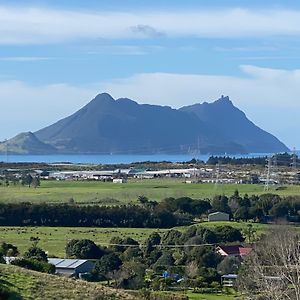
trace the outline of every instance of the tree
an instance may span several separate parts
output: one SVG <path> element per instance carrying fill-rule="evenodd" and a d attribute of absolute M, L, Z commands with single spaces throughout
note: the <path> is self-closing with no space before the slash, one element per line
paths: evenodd
<path fill-rule="evenodd" d="M 30 174 L 26 174 L 22 176 L 21 180 L 21 184 L 24 185 L 28 185 L 28 187 L 30 187 L 32 183 L 33 179 L 33 178 Z"/>
<path fill-rule="evenodd" d="M 214 196 L 211 202 L 212 211 L 217 211 L 224 212 L 230 214 L 232 213 L 230 208 L 228 204 L 228 198 L 224 195 Z"/>
<path fill-rule="evenodd" d="M 25 252 L 24 257 L 24 258 L 47 262 L 48 260 L 47 255 L 44 250 L 40 249 L 42 248 L 35 247 L 31 247 Z"/>
<path fill-rule="evenodd" d="M 160 235 L 156 232 L 152 232 L 154 233 L 151 233 L 145 243 L 145 247 L 144 252 L 145 250 L 145 255 L 147 256 L 154 250 L 156 246 L 160 244 L 161 239 Z"/>
<path fill-rule="evenodd" d="M 227 274 L 237 274 L 238 271 L 240 266 L 241 266 L 241 260 L 238 258 L 233 256 L 230 256 L 226 257 L 221 261 L 217 267 L 218 272 L 222 275 Z"/>
<path fill-rule="evenodd" d="M 146 267 L 145 265 L 139 262 L 135 261 L 128 261 L 130 262 L 125 262 L 117 273 L 116 276 L 116 280 L 117 286 L 121 288 L 134 289 L 140 289 L 144 287 L 145 283 L 144 279 Z"/>
<path fill-rule="evenodd" d="M 97 275 L 98 278 L 102 280 L 107 279 L 107 280 L 111 279 L 111 274 L 115 271 L 119 269 L 119 268 L 122 264 L 122 262 L 118 256 L 114 253 L 110 253 L 101 257 L 96 263 L 94 269 L 93 273 Z"/>
<path fill-rule="evenodd" d="M 185 272 L 186 276 L 190 278 L 194 278 L 198 275 L 198 271 L 199 271 L 198 265 L 196 261 L 192 261 L 188 263 L 185 268 Z"/>
<path fill-rule="evenodd" d="M 72 240 L 67 243 L 66 248 L 66 253 L 67 257 L 73 257 L 83 259 L 100 259 L 104 254 L 105 253 L 103 249 L 99 248 L 93 241 L 86 239 L 82 239 L 84 240 Z"/>
<path fill-rule="evenodd" d="M 255 248 L 252 252 L 246 259 L 239 277 L 239 288 L 247 295 L 247 299 L 251 299 L 294 300 L 300 300 L 300 234 L 294 230 L 287 227 L 276 228 L 276 231 L 272 231 L 264 237 L 257 244 Z"/>
<path fill-rule="evenodd" d="M 244 240 L 244 238 L 242 234 L 239 229 L 231 227 L 232 226 L 218 226 L 214 230 L 218 238 L 218 241 L 222 243 L 235 242 L 243 242 Z"/>
<path fill-rule="evenodd" d="M 16 246 L 13 245 L 8 243 L 3 242 L 0 247 L 0 252 L 5 256 L 16 256 L 20 253 L 19 252 Z"/>
<path fill-rule="evenodd" d="M 32 182 L 31 184 L 34 188 L 38 188 L 36 187 L 40 186 L 40 178 L 36 176 L 32 178 Z"/>

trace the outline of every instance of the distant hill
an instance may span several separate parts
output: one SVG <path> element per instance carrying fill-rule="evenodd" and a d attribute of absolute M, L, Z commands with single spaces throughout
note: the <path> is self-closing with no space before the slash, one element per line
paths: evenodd
<path fill-rule="evenodd" d="M 277 152 L 288 151 L 287 147 L 275 137 L 269 133 L 261 129 L 247 118 L 244 112 L 235 107 L 228 97 L 223 97 L 212 103 L 194 104 L 194 105 L 182 107 L 180 111 L 190 112 L 196 114 L 200 120 L 221 134 L 226 139 L 239 144 L 250 153 L 260 153 Z"/>
<path fill-rule="evenodd" d="M 49 126 L 38 131 L 26 138 L 27 142 L 22 141 L 18 142 L 7 141 L 16 148 L 31 154 L 32 150 L 47 154 L 52 152 L 72 154 L 155 154 L 163 153 L 168 154 L 194 154 L 199 153 L 222 154 L 226 153 L 231 154 L 254 152 L 278 152 L 285 151 L 289 149 L 275 137 L 259 128 L 246 118 L 245 114 L 233 106 L 228 97 L 224 97 L 210 104 L 206 103 L 184 107 L 178 110 L 165 106 L 139 104 L 129 99 L 125 98 L 115 100 L 108 94 L 104 93 L 98 95 L 88 104 L 73 114 Z M 25 145 L 31 144 L 31 148 Z M 3 144 L 0 151 L 3 151 Z"/>
<path fill-rule="evenodd" d="M 10 154 L 34 154 L 55 153 L 56 149 L 50 145 L 44 143 L 39 140 L 34 134 L 30 132 L 25 132 L 27 133 L 21 133 L 9 140 L 4 142 L 0 143 L 0 153 L 4 153 L 8 152 Z"/>

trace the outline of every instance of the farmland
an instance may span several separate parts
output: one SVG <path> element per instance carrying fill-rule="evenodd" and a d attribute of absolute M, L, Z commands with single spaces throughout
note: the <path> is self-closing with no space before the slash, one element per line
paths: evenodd
<path fill-rule="evenodd" d="M 95 204 L 106 205 L 123 204 L 136 202 L 138 196 L 143 195 L 152 200 L 160 201 L 162 199 L 168 197 L 179 197 L 186 196 L 197 199 L 210 198 L 217 194 L 231 195 L 238 189 L 241 195 L 247 194 L 250 195 L 255 194 L 259 195 L 264 193 L 264 186 L 251 184 L 225 184 L 216 186 L 208 183 L 202 184 L 188 184 L 184 183 L 183 179 L 166 179 L 137 180 L 133 179 L 124 184 L 117 184 L 110 182 L 84 181 L 42 181 L 40 187 L 36 188 L 30 188 L 20 185 L 0 186 L 0 202 L 26 202 L 39 203 L 43 202 L 52 203 L 60 203 L 69 202 L 71 199 L 80 204 Z M 269 192 L 283 196 L 296 195 L 300 195 L 300 186 L 296 185 L 289 185 L 277 190 L 271 186 Z"/>
<path fill-rule="evenodd" d="M 49 256 L 54 256 L 65 257 L 65 246 L 67 242 L 72 239 L 89 239 L 95 241 L 95 243 L 103 246 L 107 245 L 112 237 L 130 237 L 140 242 L 145 241 L 148 236 L 153 232 L 164 233 L 166 229 L 133 228 L 88 228 L 80 227 L 82 228 L 58 227 L 0 227 L 0 242 L 8 242 L 16 245 L 22 254 L 31 244 L 30 237 L 39 237 L 40 241 L 39 246 L 49 253 Z M 244 222 L 204 222 L 197 225 L 198 226 L 204 226 L 209 228 L 216 226 L 229 225 L 242 230 L 242 232 L 246 232 L 248 223 Z M 271 225 L 252 223 L 256 236 L 260 235 L 268 229 Z M 183 232 L 187 227 L 174 228 Z"/>

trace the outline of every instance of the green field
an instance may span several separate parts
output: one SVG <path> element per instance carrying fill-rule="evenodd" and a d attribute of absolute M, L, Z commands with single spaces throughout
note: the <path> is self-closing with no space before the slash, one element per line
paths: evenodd
<path fill-rule="evenodd" d="M 54 256 L 65 257 L 65 246 L 68 241 L 72 239 L 88 239 L 92 240 L 97 244 L 105 246 L 107 245 L 112 237 L 117 236 L 122 238 L 126 237 L 130 237 L 141 242 L 143 242 L 149 235 L 152 231 L 163 232 L 164 230 L 137 228 L 139 229 L 131 228 L 85 228 L 53 227 L 0 227 L 0 242 L 8 242 L 16 245 L 21 253 L 27 250 L 31 244 L 30 237 L 39 237 L 40 239 L 39 246 L 48 252 L 48 256 Z"/>
<path fill-rule="evenodd" d="M 162 233 L 168 229 L 129 228 L 86 228 L 82 227 L 78 228 L 62 227 L 0 227 L 0 242 L 4 242 L 11 243 L 17 246 L 20 252 L 22 253 L 28 249 L 31 244 L 30 237 L 39 237 L 40 241 L 39 246 L 48 252 L 49 256 L 54 256 L 65 257 L 65 246 L 68 241 L 72 239 L 89 239 L 95 241 L 95 243 L 103 246 L 107 245 L 112 237 L 118 236 L 122 238 L 126 237 L 130 237 L 142 243 L 154 230 L 155 232 Z M 204 222 L 197 225 L 198 226 L 202 226 L 211 227 L 225 225 L 229 225 L 240 229 L 245 232 L 249 223 L 241 222 L 242 223 L 234 222 Z M 256 236 L 260 235 L 267 230 L 271 225 L 252 223 Z M 182 231 L 188 227 L 181 227 L 179 228 L 174 228 Z"/>
<path fill-rule="evenodd" d="M 220 294 L 204 294 L 188 292 L 187 294 L 189 298 L 189 300 L 238 300 L 242 299 L 240 296 L 236 295 L 232 295 Z"/>
<path fill-rule="evenodd" d="M 19 185 L 15 186 L 11 185 L 7 187 L 3 186 L 0 187 L 0 202 L 23 202 L 25 201 L 37 203 L 41 202 L 56 203 L 68 202 L 72 198 L 78 203 L 103 204 L 108 205 L 113 204 L 135 202 L 139 195 L 144 195 L 152 200 L 160 200 L 167 197 L 175 197 L 188 196 L 194 198 L 211 198 L 213 195 L 220 194 L 232 195 L 238 189 L 241 195 L 247 193 L 248 195 L 265 193 L 263 185 L 235 184 L 224 184 L 216 187 L 214 184 L 187 184 L 181 179 L 151 179 L 149 180 L 131 180 L 123 184 L 118 184 L 110 182 L 70 181 L 42 181 L 40 187 L 36 188 L 32 188 L 24 187 Z M 271 187 L 269 192 L 276 193 L 283 196 L 292 195 L 300 195 L 300 186 L 290 185 L 278 191 Z"/>

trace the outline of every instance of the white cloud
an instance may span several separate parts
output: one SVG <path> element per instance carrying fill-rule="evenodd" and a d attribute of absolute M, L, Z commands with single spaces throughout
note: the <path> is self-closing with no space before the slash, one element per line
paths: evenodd
<path fill-rule="evenodd" d="M 244 74 L 240 76 L 226 76 L 194 74 L 148 73 L 135 75 L 128 78 L 118 79 L 112 81 L 93 83 L 89 85 L 77 87 L 64 84 L 37 86 L 31 86 L 19 81 L 0 81 L 0 102 L 1 110 L 0 127 L 7 129 L 1 131 L 0 140 L 9 137 L 21 131 L 36 130 L 48 125 L 72 113 L 84 105 L 98 93 L 106 91 L 116 98 L 127 97 L 142 103 L 166 105 L 177 107 L 205 101 L 209 102 L 219 98 L 222 94 L 230 96 L 236 106 L 243 110 L 256 124 L 282 138 L 290 147 L 296 146 L 300 147 L 300 141 L 297 145 L 293 138 L 300 129 L 300 125 L 297 118 L 300 107 L 300 70 L 281 70 L 262 68 L 244 64 L 241 69 Z"/>
<path fill-rule="evenodd" d="M 211 37 L 216 38 L 261 37 L 277 35 L 300 35 L 300 10 L 287 10 L 279 9 L 253 10 L 237 8 L 206 10 L 154 11 L 117 12 L 113 11 L 95 11 L 91 12 L 64 10 L 45 8 L 9 6 L 0 6 L 0 44 L 9 44 L 44 43 L 54 43 L 82 39 L 97 39 L 101 38 L 110 39 L 157 38 L 166 36 L 171 37 Z"/>
<path fill-rule="evenodd" d="M 80 108 L 85 104 L 96 94 L 96 90 L 92 86 L 86 87 L 76 87 L 65 84 L 58 84 L 39 86 L 32 86 L 20 81 L 5 80 L 0 82 L 0 101 L 1 111 L 0 126 L 1 130 L 0 135 L 0 140 L 11 137 L 23 131 L 34 131 L 51 124 L 66 116 Z"/>

